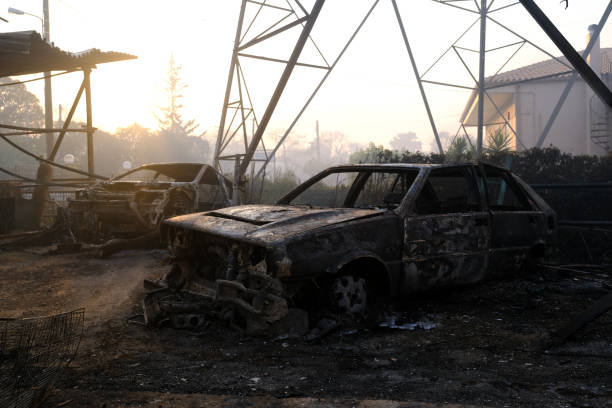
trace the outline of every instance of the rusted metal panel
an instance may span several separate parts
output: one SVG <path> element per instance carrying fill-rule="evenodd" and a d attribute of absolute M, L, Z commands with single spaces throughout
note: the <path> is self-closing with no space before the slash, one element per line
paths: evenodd
<path fill-rule="evenodd" d="M 473 283 L 480 280 L 484 277 L 488 261 L 489 235 L 488 224 L 481 221 L 488 219 L 488 213 L 472 213 L 468 214 L 433 215 L 413 217 L 405 219 L 405 230 L 403 264 L 403 271 L 401 283 L 402 291 L 406 293 L 455 284 Z"/>

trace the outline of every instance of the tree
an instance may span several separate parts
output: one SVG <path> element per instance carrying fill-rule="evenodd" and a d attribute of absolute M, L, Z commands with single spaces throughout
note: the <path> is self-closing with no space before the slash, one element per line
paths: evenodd
<path fill-rule="evenodd" d="M 410 131 L 406 133 L 399 133 L 392 138 L 390 142 L 390 146 L 394 149 L 399 151 L 404 150 L 412 151 L 414 152 L 422 150 L 422 144 L 420 140 L 418 140 L 417 135 L 413 132 Z"/>
<path fill-rule="evenodd" d="M 185 121 L 182 117 L 181 111 L 183 106 L 180 102 L 183 97 L 182 92 L 187 86 L 180 77 L 181 66 L 175 63 L 173 55 L 171 55 L 169 63 L 168 76 L 166 80 L 166 90 L 168 98 L 168 105 L 165 107 L 161 107 L 162 117 L 158 117 L 159 128 L 160 132 L 176 136 L 196 136 L 192 133 L 200 126 L 193 119 Z"/>
<path fill-rule="evenodd" d="M 370 142 L 368 146 L 365 148 L 355 152 L 350 155 L 349 160 L 350 163 L 358 164 L 369 163 L 388 163 L 394 161 L 393 159 L 397 159 L 397 155 L 390 150 L 386 149 L 381 145 L 375 145 L 374 143 Z"/>
<path fill-rule="evenodd" d="M 507 133 L 503 127 L 498 127 L 488 132 L 487 137 L 487 150 L 492 153 L 503 153 L 511 151 L 512 141 L 512 137 Z"/>
<path fill-rule="evenodd" d="M 27 127 L 40 128 L 44 126 L 44 113 L 37 97 L 26 89 L 25 84 L 6 85 L 16 82 L 15 78 L 0 78 L 0 124 Z M 21 153 L 4 141 L 0 141 L 0 167 L 9 168 L 23 175 L 31 177 L 35 176 L 36 161 Z M 36 135 L 28 136 L 10 136 L 12 141 L 36 154 L 43 154 L 44 147 L 40 137 Z M 0 177 L 6 177 L 3 173 Z"/>
<path fill-rule="evenodd" d="M 457 136 L 453 138 L 450 144 L 446 149 L 445 156 L 446 162 L 453 163 L 458 162 L 469 161 L 474 160 L 477 156 L 476 148 L 471 142 L 468 138 L 468 136 Z"/>
<path fill-rule="evenodd" d="M 182 92 L 187 86 L 180 77 L 181 66 L 176 64 L 171 54 L 166 82 L 166 90 L 168 98 L 168 106 L 160 108 L 162 116 L 158 117 L 159 133 L 145 142 L 156 150 L 151 152 L 150 161 L 203 162 L 208 161 L 210 149 L 208 142 L 203 137 L 205 133 L 199 134 L 193 134 L 199 126 L 194 119 L 184 121 L 181 111 L 183 106 L 180 102 L 183 97 Z"/>
<path fill-rule="evenodd" d="M 0 123 L 17 126 L 30 127 L 43 127 L 44 119 L 44 114 L 38 98 L 27 90 L 24 84 L 6 85 L 17 81 L 12 78 L 0 78 Z"/>

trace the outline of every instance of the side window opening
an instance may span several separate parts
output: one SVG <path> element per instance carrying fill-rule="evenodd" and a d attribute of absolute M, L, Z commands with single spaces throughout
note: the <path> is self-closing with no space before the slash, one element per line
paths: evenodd
<path fill-rule="evenodd" d="M 398 207 L 419 172 L 411 169 L 406 171 L 374 171 L 370 174 L 361 187 L 353 206 L 357 208 L 386 208 L 393 209 Z"/>
<path fill-rule="evenodd" d="M 487 198 L 491 209 L 501 211 L 523 211 L 532 209 L 529 202 L 522 192 L 516 186 L 506 172 L 496 168 L 485 166 L 487 193 Z"/>
<path fill-rule="evenodd" d="M 433 214 L 458 213 L 477 211 L 481 210 L 480 202 L 472 179 L 464 168 L 452 168 L 450 169 L 436 169 L 432 171 L 415 202 L 415 212 L 420 215 Z"/>

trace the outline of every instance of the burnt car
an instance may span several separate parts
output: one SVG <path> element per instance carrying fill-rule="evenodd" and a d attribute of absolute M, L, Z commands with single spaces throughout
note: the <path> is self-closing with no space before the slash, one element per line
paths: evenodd
<path fill-rule="evenodd" d="M 556 214 L 522 179 L 505 169 L 481 163 L 456 165 L 384 164 L 347 165 L 329 168 L 299 186 L 279 200 L 276 205 L 246 205 L 175 217 L 165 220 L 162 231 L 176 259 L 174 267 L 145 302 L 145 314 L 149 322 L 175 314 L 181 316 L 179 325 L 206 309 L 218 307 L 219 314 L 258 330 L 282 319 L 292 308 L 315 302 L 339 313 L 363 314 L 371 297 L 405 296 L 411 293 L 445 286 L 475 283 L 489 276 L 499 276 L 520 270 L 528 262 L 544 256 L 553 244 L 556 228 Z"/>
<path fill-rule="evenodd" d="M 232 186 L 230 181 L 219 176 L 218 172 L 211 166 L 199 163 L 157 163 L 142 165 L 116 177 L 76 192 L 75 199 L 69 200 L 69 210 L 75 231 L 80 238 L 87 241 L 96 241 L 111 237 L 130 237 L 142 235 L 156 230 L 164 219 L 170 216 L 214 209 L 227 205 L 224 193 L 221 189 L 220 180 L 224 180 L 226 191 L 230 195 Z"/>

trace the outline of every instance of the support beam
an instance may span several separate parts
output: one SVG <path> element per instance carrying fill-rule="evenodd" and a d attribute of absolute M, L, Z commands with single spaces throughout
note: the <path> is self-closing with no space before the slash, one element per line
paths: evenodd
<path fill-rule="evenodd" d="M 88 131 L 87 132 L 87 145 L 88 167 L 88 171 L 90 178 L 94 176 L 94 152 L 93 137 L 94 131 L 92 127 L 92 112 L 91 91 L 90 76 L 91 70 L 87 68 L 83 70 L 84 76 L 84 80 L 86 99 L 86 122 Z"/>
<path fill-rule="evenodd" d="M 85 81 L 83 81 L 78 91 L 71 108 L 62 127 L 62 131 L 61 131 L 55 144 L 49 156 L 49 161 L 54 161 L 57 153 L 69 126 L 81 98 L 83 92 L 85 88 Z"/>
<path fill-rule="evenodd" d="M 536 144 L 536 148 L 541 148 L 552 127 L 552 126 L 565 102 L 578 76 L 577 72 L 575 70 L 568 81 L 542 132 Z M 582 58 L 586 59 L 589 55 L 607 21 L 609 16 L 612 11 L 612 1 L 610 1 L 602 16 L 595 32 L 593 33 L 587 46 L 583 53 Z"/>
<path fill-rule="evenodd" d="M 230 65 L 223 106 L 213 159 L 214 161 L 213 165 L 218 170 L 220 169 L 219 158 L 219 153 L 220 155 L 225 129 L 225 124 L 227 113 L 227 108 L 231 92 L 236 64 L 238 56 L 237 56 L 241 35 L 242 25 L 243 25 L 247 0 L 242 0 L 236 33 L 234 43 L 234 48 Z M 225 186 L 223 182 L 221 182 L 221 175 L 220 178 L 220 183 L 225 194 Z M 226 193 L 224 197 L 228 198 Z"/>
<path fill-rule="evenodd" d="M 317 0 L 314 5 L 306 23 L 299 37 L 292 53 L 284 70 L 268 105 L 262 117 L 258 127 L 254 135 L 246 152 L 240 167 L 240 175 L 244 175 L 259 143 L 262 138 L 264 133 L 281 96 L 290 77 L 312 29 L 326 0 Z"/>
<path fill-rule="evenodd" d="M 47 71 L 44 74 L 44 88 L 45 110 L 45 127 L 49 129 L 53 128 L 53 110 L 52 93 L 51 72 Z M 49 7 L 48 0 L 43 0 L 43 40 L 51 45 L 50 32 Z M 46 150 L 47 158 L 49 158 L 52 151 L 54 140 L 54 133 L 46 133 L 45 137 L 46 143 Z"/>
<path fill-rule="evenodd" d="M 265 161 L 256 174 L 254 179 L 258 179 L 261 175 L 265 177 L 265 170 L 270 161 L 273 159 L 275 164 L 275 155 L 281 145 L 286 139 L 300 118 L 332 72 L 355 38 L 375 8 L 379 4 L 379 0 L 375 0 L 374 2 L 362 20 L 350 37 L 330 67 L 303 106 L 272 151 L 267 157 Z M 263 187 L 263 179 L 262 181 L 262 189 Z"/>
<path fill-rule="evenodd" d="M 478 111 L 477 146 L 477 158 L 479 161 L 482 156 L 483 146 L 484 120 L 484 108 L 485 82 L 485 71 L 486 49 L 486 31 L 487 9 L 487 0 L 481 0 L 480 5 L 480 39 L 479 62 L 478 96 Z"/>
<path fill-rule="evenodd" d="M 308 20 L 309 16 L 305 16 L 286 25 L 265 35 L 256 38 L 252 40 L 246 44 L 239 47 L 237 50 L 242 51 L 247 48 L 252 46 L 281 33 L 290 29 Z"/>
<path fill-rule="evenodd" d="M 408 39 L 400 13 L 397 4 L 396 0 L 392 0 L 392 3 L 395 13 L 402 35 L 411 63 L 419 88 L 433 132 L 440 154 L 444 154 L 443 149 L 435 123 L 423 86 L 410 45 Z"/>
<path fill-rule="evenodd" d="M 528 12 L 564 55 L 574 68 L 581 76 L 586 83 L 590 86 L 593 91 L 607 106 L 612 107 L 612 93 L 585 61 L 569 43 L 555 26 L 534 2 L 533 0 L 520 0 L 521 3 Z"/>

